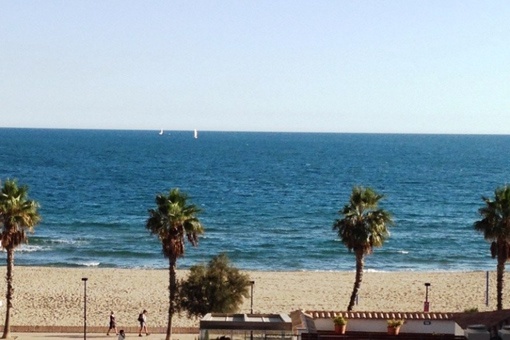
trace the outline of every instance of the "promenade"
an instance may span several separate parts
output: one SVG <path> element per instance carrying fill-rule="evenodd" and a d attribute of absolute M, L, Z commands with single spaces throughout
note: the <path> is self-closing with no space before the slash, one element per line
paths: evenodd
<path fill-rule="evenodd" d="M 24 340 L 51 340 L 74 339 L 84 339 L 84 334 L 74 333 L 51 333 L 43 332 L 45 333 L 22 332 L 19 333 L 15 332 L 11 332 L 11 339 Z M 150 334 L 149 336 L 138 337 L 138 333 L 126 333 L 126 339 L 137 339 L 158 340 L 165 339 L 165 334 L 161 333 L 154 334 Z M 117 340 L 117 336 L 113 335 L 107 336 L 105 335 L 107 334 L 91 333 L 86 335 L 86 339 L 92 339 L 97 340 L 101 339 L 108 340 Z M 172 334 L 172 340 L 197 340 L 199 335 L 197 334 Z"/>
<path fill-rule="evenodd" d="M 91 326 L 87 328 L 87 333 L 84 335 L 83 327 L 69 326 L 11 326 L 11 338 L 21 340 L 55 340 L 70 339 L 117 340 L 118 336 L 114 334 L 106 335 L 107 327 Z M 156 340 L 165 339 L 166 331 L 166 327 L 155 327 L 148 330 L 151 332 L 149 336 L 144 335 L 141 337 L 138 336 L 138 327 L 125 327 L 117 330 L 124 329 L 126 335 L 126 339 L 137 339 Z M 172 340 L 197 340 L 199 336 L 199 332 L 198 328 L 190 327 L 176 327 L 173 329 Z M 0 325 L 0 331 L 3 331 L 3 327 Z"/>

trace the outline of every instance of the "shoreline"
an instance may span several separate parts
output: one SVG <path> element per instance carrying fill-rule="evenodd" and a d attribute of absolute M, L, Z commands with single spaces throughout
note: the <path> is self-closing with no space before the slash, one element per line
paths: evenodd
<path fill-rule="evenodd" d="M 39 268 L 75 270 L 123 270 L 146 271 L 164 271 L 168 272 L 168 267 L 129 267 L 85 265 L 83 266 L 65 266 L 49 265 L 19 264 L 15 263 L 13 268 Z M 494 265 L 489 269 L 457 269 L 417 270 L 387 270 L 365 269 L 363 273 L 432 273 L 456 273 L 489 272 L 491 273 L 496 271 L 496 260 L 494 260 Z M 335 270 L 317 269 L 313 270 L 303 269 L 298 269 L 294 270 L 290 269 L 281 270 L 271 269 L 238 269 L 242 272 L 247 273 L 304 273 L 355 273 L 355 269 L 345 270 Z M 6 268 L 5 259 L 4 258 L 0 263 L 0 268 Z M 176 270 L 182 272 L 188 272 L 188 268 L 184 269 L 180 268 Z M 207 262 L 200 262 L 199 264 L 207 264 Z M 351 263 L 355 264 L 354 259 Z"/>
<path fill-rule="evenodd" d="M 160 269 L 67 268 L 20 266 L 15 265 L 13 275 L 14 296 L 11 325 L 26 326 L 83 326 L 84 283 L 81 278 L 87 277 L 87 322 L 90 327 L 107 327 L 110 310 L 115 310 L 118 327 L 136 327 L 138 313 L 144 309 L 148 310 L 148 327 L 164 327 L 167 321 L 168 299 L 168 270 Z M 496 271 L 489 271 L 489 306 L 485 306 L 486 271 L 418 272 L 370 272 L 364 272 L 358 302 L 353 311 L 385 311 L 422 312 L 425 295 L 425 283 L 430 283 L 428 294 L 431 312 L 460 312 L 470 308 L 476 308 L 480 311 L 496 310 Z M 243 271 L 255 282 L 253 292 L 253 309 L 255 313 L 289 313 L 295 310 L 345 311 L 347 306 L 354 282 L 355 271 L 344 272 L 296 271 L 289 272 L 263 271 Z M 182 315 L 174 318 L 173 327 L 198 327 L 198 321 Z M 239 313 L 249 313 L 251 306 L 249 298 L 244 300 Z M 0 283 L 0 300 L 5 301 L 6 282 L 4 278 Z M 503 306 L 510 306 L 510 295 L 503 290 Z M 180 269 L 176 271 L 178 280 L 185 277 L 189 271 Z M 5 305 L 0 308 L 0 313 L 5 311 Z"/>

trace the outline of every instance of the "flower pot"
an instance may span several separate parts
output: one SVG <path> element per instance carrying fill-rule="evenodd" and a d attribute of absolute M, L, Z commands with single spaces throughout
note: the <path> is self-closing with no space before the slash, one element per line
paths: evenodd
<path fill-rule="evenodd" d="M 346 330 L 346 325 L 335 325 L 335 333 L 338 334 L 345 334 Z"/>
<path fill-rule="evenodd" d="M 400 327 L 396 327 L 388 326 L 387 329 L 387 333 L 390 335 L 398 335 L 400 330 Z"/>

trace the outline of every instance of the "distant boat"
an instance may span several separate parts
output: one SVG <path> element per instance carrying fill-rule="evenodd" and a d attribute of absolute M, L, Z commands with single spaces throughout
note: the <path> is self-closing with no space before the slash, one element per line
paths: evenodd
<path fill-rule="evenodd" d="M 197 129 L 194 129 L 194 138 L 197 139 L 198 137 L 198 133 Z"/>
<path fill-rule="evenodd" d="M 159 133 L 159 135 L 163 135 L 164 131 L 162 128 Z"/>

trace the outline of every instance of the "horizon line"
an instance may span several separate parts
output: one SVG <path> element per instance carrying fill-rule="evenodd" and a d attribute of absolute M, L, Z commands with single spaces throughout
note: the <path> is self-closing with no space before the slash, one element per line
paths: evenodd
<path fill-rule="evenodd" d="M 237 130 L 205 129 L 199 129 L 195 128 L 183 129 L 175 129 L 147 128 L 140 129 L 130 128 L 121 128 L 77 127 L 22 127 L 0 126 L 0 129 L 38 130 L 68 130 L 91 131 L 153 131 L 160 132 L 161 130 L 171 132 L 192 132 L 196 130 L 202 133 L 212 132 L 217 133 L 278 133 L 301 134 L 366 134 L 389 135 L 453 135 L 493 136 L 508 136 L 510 133 L 490 132 L 415 132 L 387 131 L 385 132 L 377 131 L 303 131 L 299 130 L 295 131 L 273 130 Z"/>

